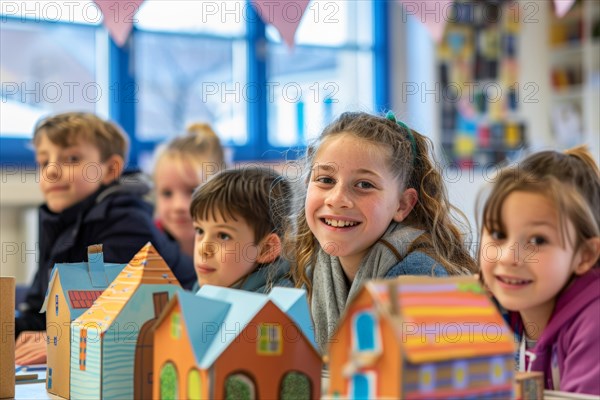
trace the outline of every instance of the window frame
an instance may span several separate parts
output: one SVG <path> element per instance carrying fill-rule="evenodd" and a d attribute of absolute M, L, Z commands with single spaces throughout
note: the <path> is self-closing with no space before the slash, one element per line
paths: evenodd
<path fill-rule="evenodd" d="M 118 87 L 120 96 L 109 96 L 108 107 L 109 118 L 119 124 L 129 134 L 130 146 L 127 168 L 139 168 L 142 154 L 153 152 L 155 147 L 164 140 L 140 140 L 136 134 L 136 101 L 122 101 L 122 99 L 135 99 L 136 76 L 130 73 L 136 34 L 141 29 L 134 25 L 129 38 L 123 47 L 118 47 L 112 39 L 108 40 L 108 87 Z M 373 58 L 373 94 L 375 110 L 386 110 L 391 108 L 389 89 L 390 83 L 389 2 L 382 0 L 372 0 L 373 14 L 373 43 L 371 47 Z M 270 146 L 268 140 L 267 100 L 263 97 L 261 101 L 247 103 L 247 120 L 248 140 L 246 145 L 233 147 L 233 162 L 256 161 L 271 161 L 296 158 L 301 152 L 291 151 L 289 147 L 278 147 Z M 261 55 L 267 43 L 265 25 L 252 6 L 248 8 L 254 15 L 248 18 L 246 35 L 248 64 L 247 83 L 265 88 L 267 83 L 265 57 Z M 0 137 L 0 166 L 6 169 L 35 167 L 34 156 L 29 139 L 23 138 Z M 75 22 L 53 21 L 44 21 L 36 19 L 22 23 L 49 24 L 79 24 Z M 354 50 L 356 45 L 343 45 L 345 46 L 326 47 L 338 50 Z M 102 25 L 89 25 L 90 29 L 104 29 L 104 35 L 109 35 Z M 3 15 L 0 18 L 20 20 L 22 18 Z M 204 32 L 192 35 L 199 37 L 212 37 Z M 292 148 L 302 150 L 304 146 Z"/>
<path fill-rule="evenodd" d="M 281 323 L 261 323 L 258 327 L 258 336 L 256 352 L 259 356 L 281 356 L 283 353 L 283 336 Z"/>

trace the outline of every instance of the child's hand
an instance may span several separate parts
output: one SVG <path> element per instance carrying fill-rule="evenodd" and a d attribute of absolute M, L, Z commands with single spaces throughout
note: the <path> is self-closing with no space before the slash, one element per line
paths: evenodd
<path fill-rule="evenodd" d="M 15 364 L 21 365 L 42 364 L 46 363 L 46 331 L 25 331 L 20 334 L 16 340 L 15 353 Z"/>

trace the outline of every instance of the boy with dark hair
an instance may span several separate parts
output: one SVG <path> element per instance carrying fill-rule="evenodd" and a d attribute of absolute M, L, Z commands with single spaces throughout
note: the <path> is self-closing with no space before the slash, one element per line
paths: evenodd
<path fill-rule="evenodd" d="M 250 167 L 241 169 L 221 171 L 194 192 L 190 209 L 196 232 L 194 252 L 194 264 L 198 280 L 196 287 L 206 284 L 229 287 L 266 294 L 274 286 L 293 286 L 289 276 L 289 264 L 280 256 L 282 239 L 286 231 L 291 207 L 292 188 L 289 182 L 277 173 L 267 168 Z"/>

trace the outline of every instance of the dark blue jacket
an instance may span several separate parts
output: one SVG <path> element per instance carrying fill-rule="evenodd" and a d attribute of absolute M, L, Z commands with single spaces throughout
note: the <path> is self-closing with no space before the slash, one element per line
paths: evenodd
<path fill-rule="evenodd" d="M 446 270 L 443 266 L 428 255 L 420 251 L 414 251 L 409 254 L 397 264 L 391 268 L 385 276 L 385 279 L 395 278 L 400 276 L 409 275 L 413 275 L 434 276 L 438 277 L 449 276 Z"/>
<path fill-rule="evenodd" d="M 24 303 L 19 306 L 20 313 L 15 322 L 15 335 L 24 330 L 46 330 L 45 314 L 39 313 L 47 291 L 51 269 L 55 263 L 87 261 L 87 246 L 94 244 L 102 244 L 105 263 L 128 263 L 135 254 L 148 242 L 152 243 L 171 269 L 184 288 L 190 289 L 196 280 L 192 258 L 180 252 L 177 244 L 169 240 L 155 225 L 153 219 L 153 206 L 142 198 L 150 189 L 148 185 L 130 175 L 124 175 L 119 182 L 104 186 L 84 200 L 58 214 L 51 212 L 45 204 L 39 208 L 39 257 L 38 269 Z"/>

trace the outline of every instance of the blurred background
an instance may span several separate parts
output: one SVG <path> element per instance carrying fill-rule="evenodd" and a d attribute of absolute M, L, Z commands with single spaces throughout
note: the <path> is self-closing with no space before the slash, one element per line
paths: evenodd
<path fill-rule="evenodd" d="M 287 2 L 287 22 L 297 25 L 293 43 L 286 42 L 276 26 L 264 22 L 251 1 L 146 0 L 121 10 L 120 20 L 129 20 L 133 29 L 121 45 L 108 33 L 106 17 L 93 1 L 0 1 L 0 163 L 2 170 L 0 190 L 1 275 L 16 275 L 18 284 L 30 281 L 36 265 L 37 207 L 42 201 L 30 141 L 36 120 L 51 114 L 76 110 L 94 112 L 118 122 L 131 137 L 131 152 L 127 167 L 149 170 L 155 145 L 184 131 L 188 124 L 199 121 L 211 123 L 229 151 L 231 166 L 247 163 L 293 163 L 306 144 L 342 111 L 359 110 L 376 113 L 393 110 L 405 123 L 431 138 L 453 202 L 468 216 L 475 240 L 475 196 L 501 166 L 535 150 L 565 148 L 587 143 L 598 161 L 600 143 L 600 0 L 573 1 L 565 11 L 550 1 L 434 1 L 319 0 Z"/>

